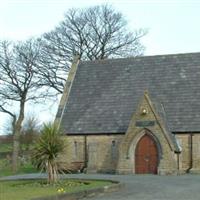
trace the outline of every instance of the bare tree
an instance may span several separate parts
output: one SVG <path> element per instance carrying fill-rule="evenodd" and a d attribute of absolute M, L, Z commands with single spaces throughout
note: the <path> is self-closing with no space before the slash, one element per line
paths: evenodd
<path fill-rule="evenodd" d="M 38 44 L 33 41 L 35 40 L 30 40 L 23 43 L 19 43 L 15 45 L 5 41 L 0 41 L 0 100 L 1 98 L 0 107 L 0 112 L 3 112 L 11 116 L 12 120 L 13 132 L 13 148 L 12 163 L 13 171 L 16 171 L 18 166 L 19 142 L 21 131 L 22 123 L 24 119 L 25 107 L 26 102 L 31 101 L 36 101 L 45 98 L 45 92 L 39 89 L 42 87 L 38 84 L 40 81 L 36 74 L 37 68 L 37 64 L 39 56 L 40 48 Z"/>
<path fill-rule="evenodd" d="M 65 77 L 70 67 L 69 62 L 70 64 L 75 54 L 79 55 L 82 60 L 91 60 L 111 58 L 121 57 L 138 56 L 142 54 L 144 49 L 140 42 L 140 38 L 146 34 L 146 31 L 142 29 L 132 31 L 128 31 L 127 22 L 122 14 L 116 11 L 111 6 L 105 5 L 97 6 L 85 9 L 72 9 L 66 12 L 64 20 L 52 31 L 43 35 L 42 39 L 40 41 L 43 47 L 41 61 L 40 73 L 44 78 L 43 83 L 52 87 L 59 93 L 63 92 Z"/>

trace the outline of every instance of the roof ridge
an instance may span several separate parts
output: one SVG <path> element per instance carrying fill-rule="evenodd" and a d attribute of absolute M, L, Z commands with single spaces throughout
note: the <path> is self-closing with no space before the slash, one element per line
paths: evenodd
<path fill-rule="evenodd" d="M 175 58 L 177 57 L 189 55 L 190 56 L 196 54 L 194 55 L 200 54 L 200 52 L 191 52 L 187 53 L 181 53 L 165 54 L 149 55 L 134 56 L 130 57 L 112 58 L 105 59 L 91 60 L 80 60 L 80 63 L 84 63 L 82 64 L 88 63 L 86 64 L 91 63 L 101 63 L 113 61 L 128 60 L 138 60 L 145 58 L 143 59 L 150 58 L 159 58 L 160 56 L 160 58 L 164 57 L 162 58 L 171 57 L 175 57 Z"/>

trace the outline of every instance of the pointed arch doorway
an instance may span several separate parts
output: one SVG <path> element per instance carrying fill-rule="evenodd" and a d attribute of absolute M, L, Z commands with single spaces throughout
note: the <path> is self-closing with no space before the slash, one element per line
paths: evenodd
<path fill-rule="evenodd" d="M 158 149 L 155 141 L 152 136 L 146 133 L 142 136 L 138 142 L 136 146 L 135 155 L 135 173 L 138 174 L 157 174 L 158 168 Z"/>

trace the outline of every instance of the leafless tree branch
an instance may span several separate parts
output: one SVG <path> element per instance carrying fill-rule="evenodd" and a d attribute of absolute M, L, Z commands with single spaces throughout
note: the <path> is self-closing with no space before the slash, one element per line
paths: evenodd
<path fill-rule="evenodd" d="M 139 40 L 147 33 L 144 29 L 129 31 L 128 28 L 127 22 L 122 14 L 113 9 L 112 6 L 105 5 L 86 8 L 88 9 L 72 9 L 66 12 L 64 20 L 53 31 L 44 34 L 42 38 L 38 41 L 41 43 L 42 48 L 41 52 L 40 65 L 38 72 L 42 78 L 41 84 L 46 85 L 55 89 L 59 93 L 63 92 L 64 85 L 72 60 L 75 55 L 79 55 L 82 60 L 91 60 L 111 58 L 121 57 L 138 56 L 142 54 L 144 49 Z"/>

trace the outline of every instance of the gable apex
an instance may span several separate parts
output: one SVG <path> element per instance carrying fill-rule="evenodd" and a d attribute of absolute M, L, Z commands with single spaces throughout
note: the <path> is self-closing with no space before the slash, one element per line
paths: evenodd
<path fill-rule="evenodd" d="M 180 152 L 181 151 L 175 137 L 169 130 L 167 122 L 165 118 L 165 114 L 162 105 L 159 108 L 159 102 L 154 103 L 149 94 L 148 90 L 145 90 L 143 96 L 138 104 L 137 110 L 136 111 L 133 115 L 126 133 L 126 135 L 130 135 L 134 133 L 137 133 L 143 130 L 143 129 L 147 129 L 151 131 L 156 136 L 158 136 L 158 134 L 162 134 L 166 140 L 166 141 L 169 145 L 172 151 L 176 152 Z"/>

